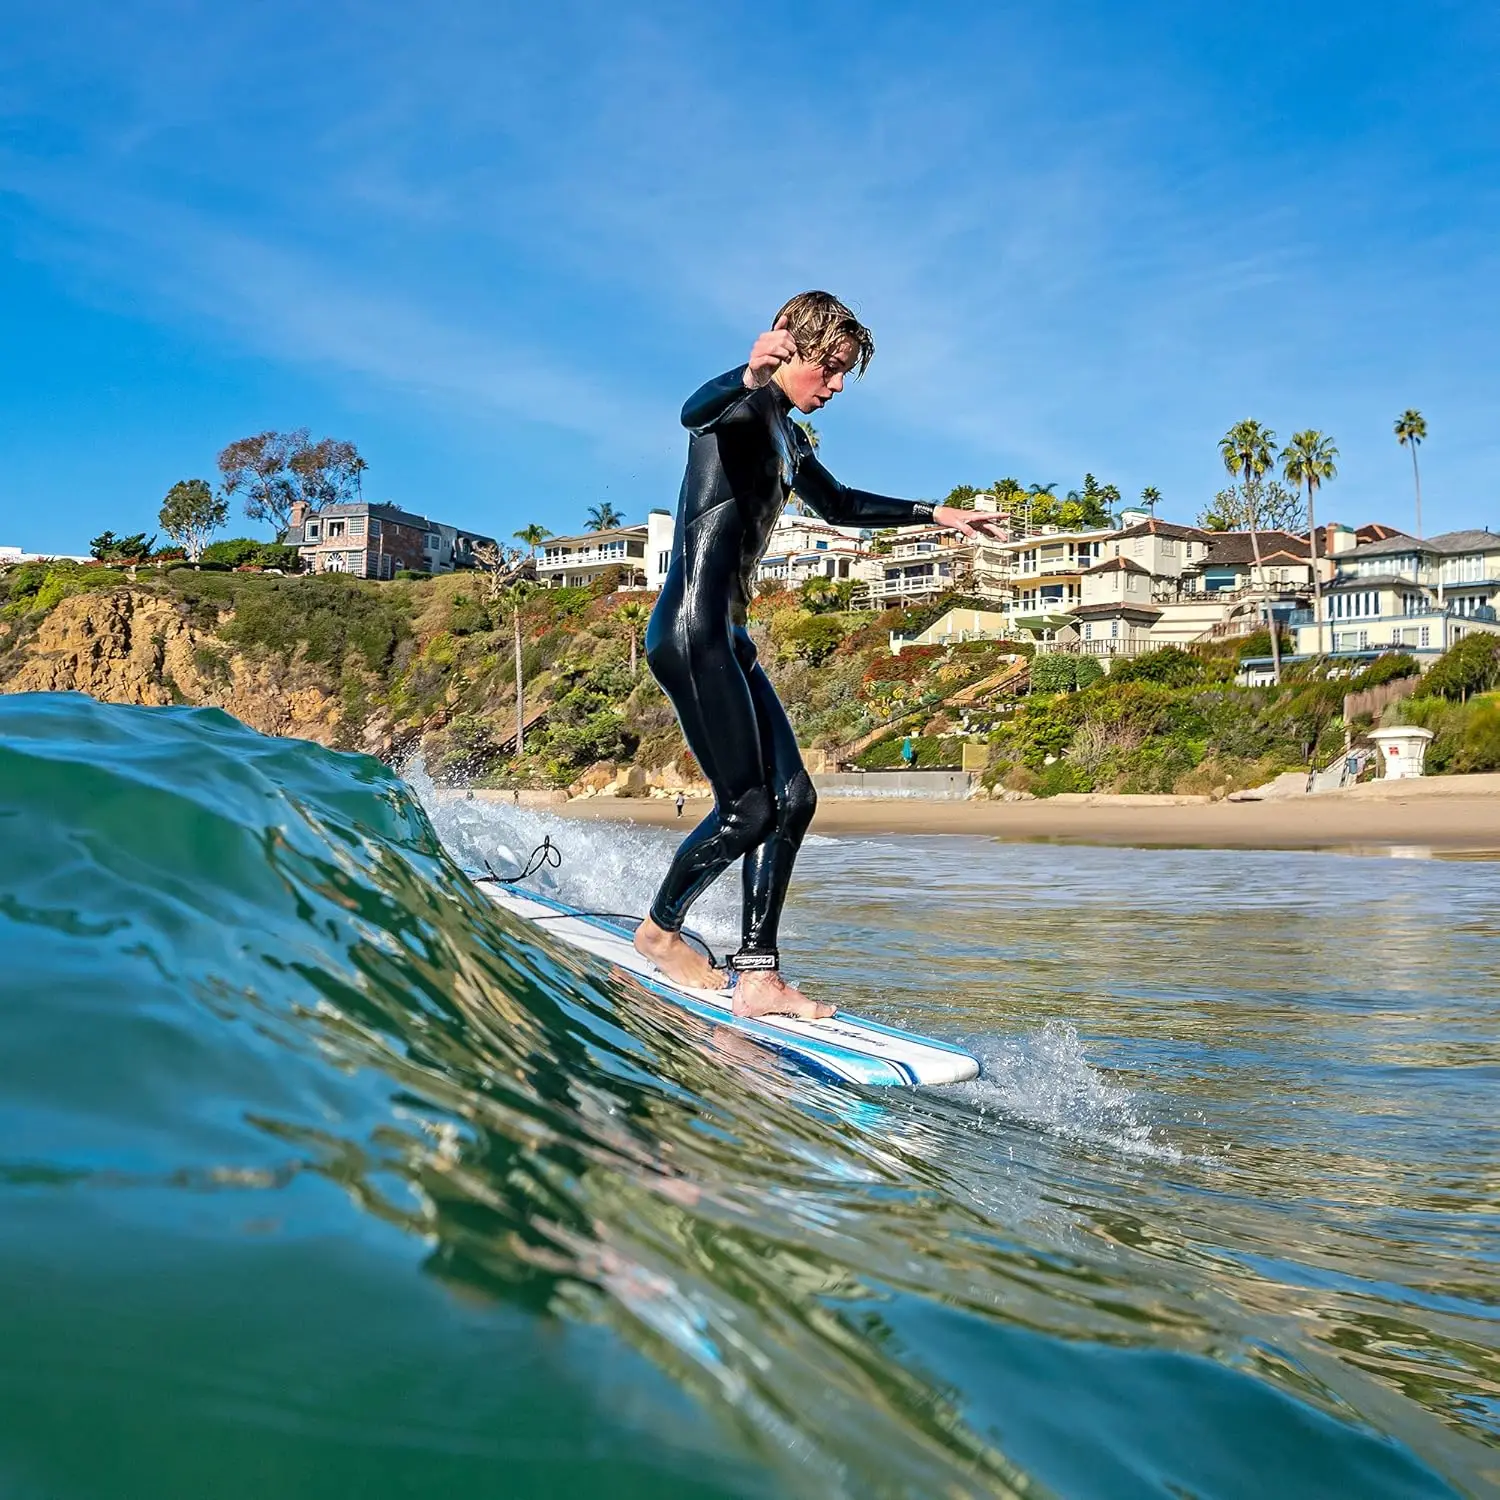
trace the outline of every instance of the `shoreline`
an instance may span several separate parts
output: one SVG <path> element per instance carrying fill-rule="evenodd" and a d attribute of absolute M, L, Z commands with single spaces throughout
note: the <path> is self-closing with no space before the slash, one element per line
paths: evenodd
<path fill-rule="evenodd" d="M 1004 841 L 1159 848 L 1275 849 L 1354 853 L 1401 853 L 1500 858 L 1500 795 L 1472 792 L 1392 789 L 1377 795 L 1332 794 L 1251 802 L 1185 802 L 1175 799 L 1092 798 L 1064 804 L 1060 798 L 1026 802 L 907 800 L 825 796 L 820 802 L 810 831 L 826 836 L 888 834 L 982 836 Z M 631 822 L 688 830 L 710 810 L 710 798 L 689 799 L 679 820 L 672 801 L 656 798 L 591 797 L 543 804 L 568 819 Z M 508 800 L 506 794 L 474 794 L 489 800 Z"/>

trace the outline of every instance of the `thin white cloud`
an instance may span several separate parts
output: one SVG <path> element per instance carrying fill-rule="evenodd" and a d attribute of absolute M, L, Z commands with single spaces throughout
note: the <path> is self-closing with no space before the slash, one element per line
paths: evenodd
<path fill-rule="evenodd" d="M 1305 154 L 1285 145 L 1247 156 L 1251 130 L 1271 131 L 1276 105 L 1249 92 L 1229 110 L 1174 54 L 1074 57 L 1077 40 L 1023 15 L 870 14 L 852 36 L 828 16 L 802 18 L 794 46 L 777 44 L 774 7 L 760 31 L 725 13 L 562 6 L 539 18 L 513 9 L 357 7 L 322 29 L 275 5 L 221 23 L 156 28 L 151 47 L 131 51 L 141 25 L 118 11 L 99 22 L 121 64 L 91 53 L 97 76 L 123 80 L 65 158 L 0 167 L 44 221 L 48 256 L 70 255 L 93 278 L 266 356 L 420 393 L 438 406 L 576 434 L 590 474 L 630 453 L 658 491 L 679 452 L 670 417 L 685 384 L 740 354 L 757 321 L 791 289 L 818 283 L 850 295 L 874 323 L 882 352 L 863 390 L 829 412 L 830 456 L 863 482 L 933 489 L 1008 472 L 1073 484 L 1087 467 L 1129 489 L 1158 482 L 1179 511 L 1196 507 L 1218 481 L 1213 441 L 1229 422 L 1251 412 L 1285 430 L 1311 423 L 1335 430 L 1345 450 L 1343 491 L 1384 498 L 1387 407 L 1424 404 L 1469 473 L 1493 441 L 1480 379 L 1500 341 L 1494 304 L 1474 295 L 1497 267 L 1484 230 L 1500 221 L 1494 196 L 1476 195 L 1463 226 L 1444 228 L 1445 194 L 1388 138 Z"/>

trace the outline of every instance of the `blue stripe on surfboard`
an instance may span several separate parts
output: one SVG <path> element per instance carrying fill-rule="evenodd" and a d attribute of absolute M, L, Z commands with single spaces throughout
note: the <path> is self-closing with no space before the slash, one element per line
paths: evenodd
<path fill-rule="evenodd" d="M 627 971 L 642 984 L 702 1018 L 754 1037 L 777 1051 L 794 1057 L 842 1083 L 852 1081 L 876 1086 L 893 1082 L 921 1086 L 922 1082 L 910 1065 L 898 1059 L 877 1057 L 816 1038 L 799 1037 L 767 1026 L 752 1018 L 738 1017 L 668 984 L 662 983 L 632 969 Z M 630 930 L 605 918 L 596 917 L 530 889 L 508 892 L 627 941 L 632 935 Z M 922 1044 L 926 1040 L 881 1027 L 888 1034 Z M 874 1025 L 851 1015 L 844 1017 L 851 1023 Z M 957 1049 L 940 1045 L 940 1050 L 968 1056 Z M 840 1071 L 831 1060 L 842 1063 L 847 1071 Z"/>
<path fill-rule="evenodd" d="M 842 1010 L 839 1015 L 845 1020 L 868 1030 L 973 1061 L 971 1054 L 961 1047 L 938 1039 L 892 1027 Z M 592 916 L 555 899 L 530 890 L 514 892 L 519 896 L 550 907 L 559 913 L 568 915 L 629 940 L 633 935 L 631 930 L 607 919 Z"/>
<path fill-rule="evenodd" d="M 565 903 L 531 890 L 521 890 L 513 894 L 550 908 L 559 914 L 568 916 L 627 940 L 633 937 L 631 930 L 605 918 L 583 912 Z M 962 1049 L 939 1040 L 889 1027 L 846 1011 L 839 1014 L 844 1021 L 881 1034 L 970 1060 L 972 1056 Z M 919 1080 L 909 1065 L 898 1059 L 884 1058 L 872 1059 L 869 1054 L 839 1047 L 837 1043 L 796 1037 L 795 1042 L 827 1048 L 841 1055 L 882 1062 L 906 1075 L 909 1082 L 919 1084 Z M 693 997 L 669 985 L 664 988 L 675 997 L 689 1002 Z M 709 1015 L 723 1018 L 723 1012 L 705 1003 L 704 1008 Z M 749 1018 L 735 1018 L 736 1025 L 749 1025 Z M 781 1032 L 771 1032 L 777 1040 L 786 1040 Z"/>

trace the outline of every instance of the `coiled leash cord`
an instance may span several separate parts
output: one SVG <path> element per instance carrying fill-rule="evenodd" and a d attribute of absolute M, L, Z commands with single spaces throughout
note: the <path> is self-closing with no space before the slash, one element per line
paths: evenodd
<path fill-rule="evenodd" d="M 495 871 L 488 859 L 483 860 L 488 876 L 474 876 L 477 881 L 489 880 L 508 887 L 520 883 L 543 868 L 558 868 L 562 860 L 561 851 L 550 841 L 550 835 L 545 834 L 542 843 L 533 849 L 522 869 L 514 875 L 504 876 Z M 579 909 L 571 912 L 545 913 L 528 919 L 539 923 L 581 916 L 624 923 L 633 931 L 645 919 L 637 914 L 585 910 Z M 724 968 L 705 939 L 691 929 L 683 928 L 680 934 L 701 950 L 717 970 Z"/>

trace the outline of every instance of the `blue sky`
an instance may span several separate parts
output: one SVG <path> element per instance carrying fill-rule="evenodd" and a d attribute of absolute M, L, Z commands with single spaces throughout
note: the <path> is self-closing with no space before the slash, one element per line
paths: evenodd
<path fill-rule="evenodd" d="M 365 493 L 501 536 L 532 520 L 564 533 L 603 499 L 635 519 L 676 499 L 684 447 L 676 410 L 699 381 L 738 362 L 770 312 L 793 290 L 824 285 L 851 300 L 875 330 L 879 354 L 867 377 L 820 417 L 825 460 L 847 482 L 917 496 L 1003 475 L 1076 487 L 1087 468 L 1132 495 L 1155 483 L 1170 516 L 1189 520 L 1223 482 L 1215 440 L 1237 418 L 1330 431 L 1342 451 L 1327 517 L 1411 525 L 1411 463 L 1390 432 L 1399 410 L 1419 406 L 1431 429 L 1422 453 L 1426 530 L 1500 522 L 1494 474 L 1500 465 L 1500 13 L 1492 6 L 1097 4 L 586 5 L 479 3 L 37 3 L 0 0 L 0 544 L 79 551 L 98 529 L 147 530 L 174 480 L 213 473 L 216 450 L 246 432 L 300 426 L 356 441 L 370 464 Z"/>

